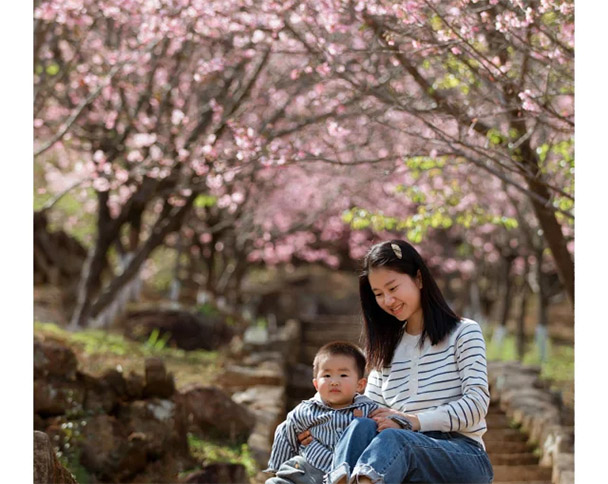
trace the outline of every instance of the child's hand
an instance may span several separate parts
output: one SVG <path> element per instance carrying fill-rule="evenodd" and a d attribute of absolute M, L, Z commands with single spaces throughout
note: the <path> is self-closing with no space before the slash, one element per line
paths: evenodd
<path fill-rule="evenodd" d="M 353 416 L 357 418 L 363 417 L 363 413 L 362 409 L 358 408 L 353 410 Z"/>
<path fill-rule="evenodd" d="M 297 435 L 297 437 L 300 444 L 301 445 L 308 445 L 312 442 L 313 438 L 309 430 L 306 430 Z"/>

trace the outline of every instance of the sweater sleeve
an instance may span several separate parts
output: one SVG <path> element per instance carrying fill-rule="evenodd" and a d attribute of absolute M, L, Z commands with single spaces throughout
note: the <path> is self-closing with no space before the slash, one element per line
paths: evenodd
<path fill-rule="evenodd" d="M 281 464 L 298 454 L 298 443 L 295 416 L 294 418 L 295 411 L 291 411 L 287 416 L 286 420 L 279 425 L 275 431 L 273 443 L 267 469 L 263 471 L 276 473 Z"/>
<path fill-rule="evenodd" d="M 379 405 L 388 407 L 389 406 L 384 399 L 382 393 L 382 377 L 381 373 L 376 370 L 372 370 L 369 375 L 366 388 L 364 394 L 369 398 Z"/>
<path fill-rule="evenodd" d="M 420 431 L 440 431 L 447 432 L 464 430 L 475 431 L 477 426 L 484 418 L 487 413 L 490 400 L 487 372 L 485 342 L 480 328 L 476 323 L 464 326 L 456 338 L 454 346 L 457 367 L 460 378 L 462 397 L 433 409 L 420 412 L 416 414 L 420 422 Z"/>

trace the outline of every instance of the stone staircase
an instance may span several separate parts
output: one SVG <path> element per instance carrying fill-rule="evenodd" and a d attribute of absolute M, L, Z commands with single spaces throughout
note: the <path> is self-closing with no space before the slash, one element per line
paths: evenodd
<path fill-rule="evenodd" d="M 534 448 L 527 443 L 528 436 L 515 427 L 507 416 L 500 408 L 498 403 L 491 403 L 487 417 L 488 432 L 484 435 L 484 440 L 494 471 L 494 484 L 514 484 L 518 483 L 537 484 L 552 484 L 552 467 L 539 467 L 539 457 L 535 455 Z"/>
<path fill-rule="evenodd" d="M 484 436 L 484 441 L 494 469 L 494 484 L 552 484 L 552 468 L 539 466 L 539 458 L 534 447 L 528 444 L 528 435 L 519 430 L 501 409 L 498 402 L 492 402 L 487 417 L 488 431 Z M 302 339 L 299 358 L 302 375 L 294 380 L 303 382 L 298 388 L 287 389 L 291 396 L 289 404 L 294 404 L 302 398 L 308 398 L 314 390 L 309 383 L 312 373 L 306 374 L 306 368 L 310 368 L 315 354 L 319 347 L 332 340 L 346 340 L 360 345 L 361 324 L 360 316 L 356 315 L 342 316 L 319 316 L 314 319 L 301 321 Z"/>

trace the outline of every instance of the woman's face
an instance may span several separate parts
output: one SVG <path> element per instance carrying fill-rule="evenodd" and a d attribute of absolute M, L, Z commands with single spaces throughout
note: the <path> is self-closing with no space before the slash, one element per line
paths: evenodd
<path fill-rule="evenodd" d="M 417 323 L 422 322 L 422 310 L 420 300 L 420 290 L 422 286 L 420 274 L 414 279 L 408 275 L 385 268 L 381 267 L 370 270 L 368 278 L 372 291 L 376 298 L 377 303 L 383 310 L 397 318 L 400 321 L 413 320 Z"/>

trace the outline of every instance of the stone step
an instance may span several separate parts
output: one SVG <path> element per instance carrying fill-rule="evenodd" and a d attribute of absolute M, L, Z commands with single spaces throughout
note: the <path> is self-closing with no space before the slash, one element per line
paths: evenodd
<path fill-rule="evenodd" d="M 493 466 L 494 474 L 494 482 L 501 481 L 515 481 L 519 482 L 526 481 L 541 481 L 546 480 L 551 481 L 552 475 L 552 468 L 548 467 L 541 467 L 537 465 L 498 465 Z"/>
<path fill-rule="evenodd" d="M 512 442 L 506 442 L 498 440 L 486 440 L 484 435 L 484 441 L 488 454 L 519 454 L 523 453 L 530 452 L 534 449 L 534 447 L 525 442 L 520 441 Z"/>
<path fill-rule="evenodd" d="M 511 419 L 507 415 L 503 413 L 499 413 L 495 410 L 489 412 L 486 418 L 486 422 L 488 429 L 492 430 L 497 429 L 507 428 L 511 428 Z"/>
<path fill-rule="evenodd" d="M 302 334 L 302 344 L 316 345 L 321 346 L 329 341 L 344 340 L 352 342 L 359 345 L 360 343 L 360 332 L 340 331 L 330 330 L 332 331 L 311 331 Z"/>
<path fill-rule="evenodd" d="M 492 427 L 488 425 L 489 429 L 483 437 L 484 441 L 488 440 L 489 441 L 518 442 L 524 442 L 528 440 L 528 437 L 523 433 L 517 429 L 507 428 L 501 428 L 497 429 Z"/>
<path fill-rule="evenodd" d="M 530 452 L 526 452 L 524 453 L 502 454 L 499 453 L 489 454 L 490 460 L 493 466 L 504 465 L 534 465 L 538 464 L 539 458 Z"/>

